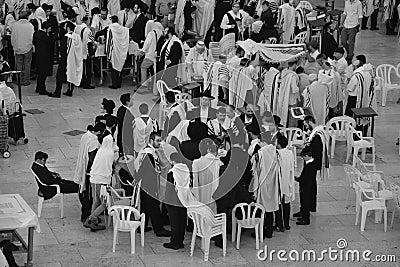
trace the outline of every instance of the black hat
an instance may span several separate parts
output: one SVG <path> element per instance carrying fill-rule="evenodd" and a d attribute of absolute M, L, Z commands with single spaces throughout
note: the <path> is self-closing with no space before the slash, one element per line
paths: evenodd
<path fill-rule="evenodd" d="M 36 5 L 32 3 L 28 3 L 27 6 L 27 8 L 32 9 L 34 9 L 38 7 Z"/>
<path fill-rule="evenodd" d="M 211 91 L 209 90 L 207 90 L 205 91 L 201 93 L 200 92 L 200 97 L 206 97 L 210 99 L 216 99 L 212 96 L 211 95 Z"/>
<path fill-rule="evenodd" d="M 246 129 L 247 131 L 252 133 L 256 135 L 260 135 L 261 133 L 259 126 L 255 124 L 250 124 L 246 126 Z"/>
<path fill-rule="evenodd" d="M 52 10 L 53 8 L 53 6 L 51 5 L 49 5 L 45 3 L 41 5 L 43 6 L 42 7 L 44 11 L 48 10 Z"/>
<path fill-rule="evenodd" d="M 312 151 L 311 146 L 305 146 L 302 150 L 300 154 L 302 156 L 309 155 L 307 156 L 312 156 Z"/>
<path fill-rule="evenodd" d="M 76 12 L 72 9 L 69 9 L 67 12 L 67 18 L 69 19 L 76 18 L 77 16 Z"/>
<path fill-rule="evenodd" d="M 279 116 L 275 115 L 273 115 L 273 118 L 276 126 L 279 127 L 285 127 L 279 122 L 281 122 L 281 118 Z"/>
<path fill-rule="evenodd" d="M 103 98 L 102 104 L 104 108 L 106 111 L 110 111 L 114 109 L 115 108 L 115 104 L 113 100 L 109 100 L 105 98 Z"/>
<path fill-rule="evenodd" d="M 131 97 L 130 93 L 124 93 L 126 94 L 122 94 L 120 97 L 120 100 L 122 104 L 123 104 L 128 101 L 130 101 Z"/>
<path fill-rule="evenodd" d="M 339 47 L 335 49 L 334 53 L 345 54 L 345 51 L 343 47 Z"/>

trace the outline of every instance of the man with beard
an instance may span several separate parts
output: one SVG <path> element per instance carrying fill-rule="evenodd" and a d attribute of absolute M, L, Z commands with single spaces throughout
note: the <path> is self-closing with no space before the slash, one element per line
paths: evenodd
<path fill-rule="evenodd" d="M 131 29 L 130 30 L 130 38 L 134 41 L 141 47 L 143 46 L 143 43 L 145 39 L 145 27 L 148 20 L 146 16 L 145 15 L 147 11 L 147 6 L 143 3 L 141 1 L 140 5 L 139 3 L 135 3 L 133 9 L 133 11 L 136 16 Z"/>
<path fill-rule="evenodd" d="M 203 92 L 200 96 L 200 107 L 195 108 L 188 114 L 188 118 L 192 120 L 199 120 L 204 123 L 206 124 L 208 121 L 216 118 L 216 113 L 217 113 L 216 109 L 215 109 L 210 106 L 211 104 L 211 100 L 215 98 L 213 97 L 212 97 L 209 91 L 205 91 L 207 92 Z"/>
<path fill-rule="evenodd" d="M 160 210 L 159 191 L 159 176 L 161 169 L 160 170 L 159 158 L 157 154 L 156 149 L 160 148 L 161 142 L 161 138 L 160 133 L 154 132 L 150 134 L 149 143 L 140 151 L 135 161 L 135 169 L 136 173 L 135 178 L 137 181 L 142 180 L 140 196 L 141 196 L 141 208 L 146 217 L 146 225 L 150 218 L 155 235 L 161 237 L 166 237 L 170 236 L 171 232 L 164 229 L 162 221 L 162 215 Z M 145 227 L 145 232 L 152 229 Z"/>

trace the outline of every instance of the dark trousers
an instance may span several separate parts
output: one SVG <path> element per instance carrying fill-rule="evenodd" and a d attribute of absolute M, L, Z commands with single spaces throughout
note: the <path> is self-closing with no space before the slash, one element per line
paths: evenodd
<path fill-rule="evenodd" d="M 83 64 L 84 68 L 81 84 L 82 87 L 87 87 L 91 85 L 92 75 L 92 59 L 89 55 L 86 60 L 85 58 L 83 61 Z"/>
<path fill-rule="evenodd" d="M 115 87 L 120 88 L 122 83 L 122 77 L 121 72 L 118 71 L 112 68 L 111 70 L 111 74 L 112 86 Z"/>
<path fill-rule="evenodd" d="M 171 243 L 178 246 L 183 244 L 184 237 L 185 233 L 185 229 L 187 220 L 187 212 L 186 208 L 169 205 L 167 204 L 166 206 L 168 213 L 171 229 Z"/>
<path fill-rule="evenodd" d="M 66 80 L 66 62 L 60 61 L 60 62 L 57 69 L 56 78 L 56 88 L 54 92 L 54 94 L 60 96 L 63 84 Z"/>
<path fill-rule="evenodd" d="M 275 211 L 275 226 L 276 226 L 281 229 L 285 227 L 289 227 L 290 211 L 290 203 L 281 203 L 279 206 L 279 210 Z"/>
<path fill-rule="evenodd" d="M 160 202 L 156 199 L 153 197 L 149 195 L 143 190 L 141 190 L 141 207 L 146 219 L 146 226 L 148 223 L 149 219 L 150 219 L 155 233 L 158 233 L 163 230 L 163 223 L 161 219 Z"/>
<path fill-rule="evenodd" d="M 304 198 L 311 197 L 306 195 L 305 194 L 301 186 L 299 189 L 300 195 L 300 211 L 302 215 L 302 217 L 301 217 L 303 221 L 308 222 L 310 221 L 310 208 L 306 205 L 304 203 L 306 199 Z"/>
<path fill-rule="evenodd" d="M 59 182 L 60 188 L 61 193 L 67 194 L 72 193 L 78 193 L 79 189 L 79 185 L 72 181 L 68 180 L 63 180 L 63 179 Z"/>
<path fill-rule="evenodd" d="M 264 228 L 264 232 L 265 236 L 272 236 L 273 231 L 273 227 L 274 213 L 272 212 L 267 212 L 265 213 Z"/>
<path fill-rule="evenodd" d="M 356 108 L 357 101 L 357 97 L 355 96 L 350 96 L 349 94 L 347 101 L 347 103 L 345 111 L 345 115 L 352 117 L 353 117 L 353 111 L 350 109 L 355 108 Z"/>
<path fill-rule="evenodd" d="M 38 93 L 42 93 L 46 91 L 46 84 L 45 84 L 47 76 L 37 75 L 37 79 L 36 92 Z"/>
<path fill-rule="evenodd" d="M 371 25 L 370 29 L 376 29 L 377 27 L 377 19 L 379 11 L 378 7 L 377 9 L 374 10 L 370 17 L 371 19 Z M 364 16 L 362 20 L 362 29 L 366 29 L 367 27 L 368 18 L 370 18 Z"/>
<path fill-rule="evenodd" d="M 88 174 L 86 178 L 87 190 L 81 193 L 79 193 L 79 198 L 81 205 L 81 222 L 84 222 L 89 217 L 91 213 L 92 203 L 93 202 L 91 188 L 89 179 L 89 175 Z"/>
<path fill-rule="evenodd" d="M 356 37 L 357 31 L 356 27 L 352 28 L 344 28 L 341 33 L 341 42 L 342 46 L 346 49 L 347 53 L 347 59 L 350 60 L 353 58 L 354 54 L 354 50 Z"/>
<path fill-rule="evenodd" d="M 18 267 L 12 252 L 16 249 L 17 249 L 14 244 L 13 244 L 8 240 L 4 240 L 0 242 L 0 248 L 4 249 L 2 250 L 4 257 L 5 257 L 9 267 Z"/>

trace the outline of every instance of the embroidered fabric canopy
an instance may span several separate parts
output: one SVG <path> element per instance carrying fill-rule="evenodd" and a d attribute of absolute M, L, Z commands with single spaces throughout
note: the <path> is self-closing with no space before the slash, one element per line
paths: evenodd
<path fill-rule="evenodd" d="M 252 40 L 248 39 L 244 41 L 238 41 L 237 45 L 243 48 L 246 54 L 250 54 L 253 55 L 257 53 L 266 61 L 272 63 L 277 63 L 288 62 L 296 60 L 306 54 L 306 48 L 305 44 L 269 44 L 257 43 Z"/>

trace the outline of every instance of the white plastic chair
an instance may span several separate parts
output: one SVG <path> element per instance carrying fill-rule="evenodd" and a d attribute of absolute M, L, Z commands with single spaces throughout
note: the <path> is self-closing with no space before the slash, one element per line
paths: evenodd
<path fill-rule="evenodd" d="M 391 184 L 390 188 L 393 195 L 393 199 L 394 199 L 395 206 L 392 213 L 391 225 L 391 229 L 393 227 L 394 219 L 396 211 L 397 210 L 398 210 L 400 215 L 400 186 L 393 184 Z"/>
<path fill-rule="evenodd" d="M 347 141 L 346 127 L 344 125 L 349 124 L 354 127 L 356 126 L 356 123 L 354 119 L 348 116 L 339 116 L 332 118 L 329 122 L 328 120 L 327 126 L 329 126 L 333 128 L 332 134 L 331 137 L 332 141 L 331 148 L 331 158 L 334 158 L 334 153 L 336 142 L 337 141 Z"/>
<path fill-rule="evenodd" d="M 295 36 L 289 43 L 298 44 L 302 44 L 306 42 L 308 36 L 308 32 L 306 31 L 304 31 L 300 33 Z"/>
<path fill-rule="evenodd" d="M 191 98 L 191 96 L 187 93 L 179 93 L 175 95 L 175 99 L 177 103 L 181 104 L 182 103 L 190 100 Z"/>
<path fill-rule="evenodd" d="M 63 218 L 64 216 L 64 210 L 63 205 L 64 195 L 65 194 L 61 193 L 60 186 L 56 184 L 52 185 L 47 185 L 41 182 L 40 180 L 35 173 L 31 170 L 34 177 L 39 187 L 39 184 L 44 187 L 52 187 L 56 189 L 57 190 L 57 194 L 54 196 L 58 196 L 60 201 L 60 214 L 61 212 L 60 218 Z M 44 197 L 39 194 L 40 190 L 40 186 L 39 188 L 38 195 L 38 209 L 37 214 L 40 219 L 41 215 L 41 214 L 44 201 Z"/>
<path fill-rule="evenodd" d="M 313 7 L 311 3 L 307 1 L 300 1 L 299 4 L 301 7 L 301 8 L 306 9 L 312 11 L 313 9 Z"/>
<path fill-rule="evenodd" d="M 188 213 L 189 217 L 193 220 L 194 226 L 191 243 L 191 251 L 190 255 L 193 256 L 194 248 L 197 235 L 202 238 L 202 246 L 201 246 L 204 251 L 204 261 L 208 261 L 209 254 L 210 240 L 213 237 L 222 234 L 223 248 L 223 256 L 227 255 L 226 254 L 226 214 L 224 213 L 214 215 L 211 209 L 206 206 L 202 206 L 201 208 L 192 208 L 188 209 Z"/>
<path fill-rule="evenodd" d="M 165 97 L 165 93 L 169 91 L 172 91 L 178 94 L 182 92 L 176 90 L 170 89 L 166 83 L 162 80 L 158 80 L 156 83 L 157 89 L 161 99 L 160 101 L 159 116 L 159 124 L 162 131 L 163 127 L 163 119 L 168 111 L 166 98 Z"/>
<path fill-rule="evenodd" d="M 371 184 L 373 189 L 375 190 L 376 196 L 385 200 L 386 201 L 393 200 L 394 198 L 393 194 L 389 187 L 386 186 L 385 181 L 385 176 L 383 172 L 379 171 L 370 171 L 365 175 L 365 179 Z"/>
<path fill-rule="evenodd" d="M 259 204 L 255 203 L 248 204 L 246 203 L 239 203 L 233 208 L 232 215 L 232 242 L 234 242 L 236 237 L 236 248 L 239 249 L 240 244 L 241 232 L 241 228 L 255 228 L 256 244 L 256 249 L 259 250 L 259 243 L 263 241 L 263 230 L 265 211 L 264 207 Z M 238 209 L 241 211 L 242 219 L 240 220 L 236 218 L 236 210 Z M 261 211 L 260 217 L 256 217 L 258 211 Z M 237 232 L 237 238 L 236 235 L 236 230 Z"/>
<path fill-rule="evenodd" d="M 353 156 L 353 167 L 357 166 L 356 165 L 356 162 L 355 157 L 357 156 L 360 149 L 362 150 L 362 159 L 364 162 L 365 158 L 366 150 L 368 148 L 372 148 L 372 162 L 368 163 L 363 162 L 364 164 L 365 165 L 373 168 L 373 170 L 376 170 L 375 159 L 375 147 L 374 138 L 372 137 L 363 137 L 361 131 L 356 131 L 353 126 L 349 125 L 351 124 L 346 124 L 345 127 L 346 127 L 347 141 L 347 148 L 346 163 L 347 163 L 350 157 L 352 150 L 353 149 L 354 149 Z M 356 134 L 360 140 L 356 141 L 354 141 L 353 134 Z"/>
<path fill-rule="evenodd" d="M 140 212 L 134 208 L 129 206 L 116 205 L 109 208 L 109 213 L 113 218 L 114 231 L 113 232 L 113 254 L 115 251 L 116 245 L 118 241 L 118 231 L 125 232 L 130 232 L 131 236 L 131 254 L 135 254 L 135 236 L 136 232 L 139 227 L 141 228 L 141 246 L 144 247 L 144 239 L 145 217 L 144 213 L 140 214 Z"/>
<path fill-rule="evenodd" d="M 375 197 L 375 190 L 371 189 L 362 188 L 357 182 L 355 185 L 357 202 L 356 209 L 356 218 L 355 225 L 358 225 L 358 219 L 360 215 L 360 208 L 361 210 L 361 225 L 360 230 L 364 232 L 365 228 L 366 218 L 368 211 L 377 211 L 384 210 L 384 231 L 387 232 L 387 210 L 384 199 Z M 367 196 L 369 192 L 370 196 Z"/>
<path fill-rule="evenodd" d="M 268 40 L 270 43 L 271 44 L 276 44 L 277 42 L 277 38 L 275 37 L 269 37 Z"/>
<path fill-rule="evenodd" d="M 376 77 L 381 80 L 381 88 L 382 98 L 381 102 L 382 106 L 386 106 L 386 100 L 388 91 L 393 90 L 400 90 L 400 85 L 392 83 L 391 77 L 393 74 L 400 79 L 400 76 L 395 66 L 394 66 L 390 64 L 380 64 L 376 69 Z"/>
<path fill-rule="evenodd" d="M 133 187 L 133 191 L 132 196 L 125 196 L 125 192 L 124 191 L 122 195 L 120 190 L 120 192 L 118 192 L 120 189 L 117 190 L 111 187 L 111 193 L 112 201 L 113 205 L 117 205 L 130 206 L 134 208 L 140 212 L 140 192 L 141 184 L 142 180 L 140 180 L 137 184 L 136 182 L 131 185 Z"/>
<path fill-rule="evenodd" d="M 347 193 L 345 207 L 346 209 L 350 207 L 350 205 L 347 205 L 348 203 L 349 198 L 350 194 L 350 190 L 354 190 L 355 192 L 355 184 L 357 183 L 364 188 L 370 188 L 372 187 L 370 183 L 361 180 L 362 175 L 359 170 L 352 166 L 344 163 L 343 167 L 347 177 L 346 181 L 345 179 L 347 189 Z M 356 204 L 357 206 L 357 201 Z"/>

